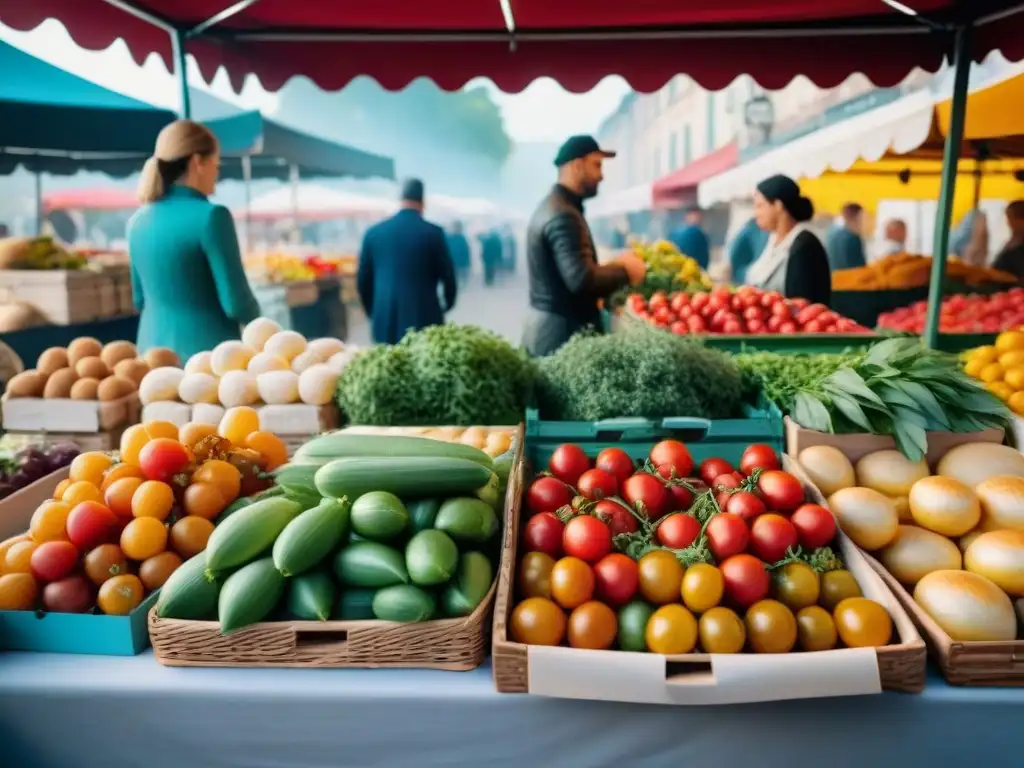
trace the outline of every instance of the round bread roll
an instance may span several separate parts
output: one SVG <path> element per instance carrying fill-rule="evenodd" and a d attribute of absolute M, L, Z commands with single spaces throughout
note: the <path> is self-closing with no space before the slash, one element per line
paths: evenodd
<path fill-rule="evenodd" d="M 123 360 L 135 358 L 137 355 L 137 350 L 133 343 L 126 341 L 111 342 L 104 346 L 101 352 L 100 357 L 110 370 L 114 370 L 117 364 Z"/>
<path fill-rule="evenodd" d="M 154 347 L 146 352 L 143 357 L 144 361 L 153 369 L 163 367 L 171 367 L 182 368 L 180 357 L 171 349 L 160 347 Z"/>
<path fill-rule="evenodd" d="M 112 374 L 109 368 L 100 357 L 96 356 L 81 358 L 74 366 L 76 372 L 80 378 L 96 378 L 101 380 Z"/>
<path fill-rule="evenodd" d="M 36 370 L 30 369 L 18 374 L 11 378 L 6 387 L 5 394 L 11 398 L 30 398 L 42 396 L 47 377 Z"/>
<path fill-rule="evenodd" d="M 97 390 L 97 399 L 101 401 L 108 401 L 120 399 L 129 395 L 136 390 L 134 383 L 127 379 L 116 376 L 108 376 L 99 383 Z"/>
<path fill-rule="evenodd" d="M 73 368 L 67 367 L 55 372 L 49 376 L 43 390 L 43 397 L 48 399 L 63 398 L 65 399 L 70 397 L 72 387 L 77 381 L 79 377 Z"/>
<path fill-rule="evenodd" d="M 64 368 L 69 368 L 69 360 L 67 350 L 61 347 L 52 347 L 45 350 L 38 358 L 36 369 L 48 376 Z"/>
<path fill-rule="evenodd" d="M 96 400 L 97 398 L 100 381 L 94 378 L 81 378 L 76 381 L 71 388 L 70 393 L 70 398 L 74 400 Z"/>
<path fill-rule="evenodd" d="M 70 366 L 75 367 L 81 359 L 89 357 L 98 357 L 102 351 L 102 345 L 97 339 L 90 337 L 79 337 L 72 341 L 67 348 L 68 362 Z"/>
<path fill-rule="evenodd" d="M 138 386 L 150 369 L 149 365 L 143 360 L 138 358 L 132 358 L 119 361 L 113 368 L 113 373 L 118 376 L 131 380 Z"/>

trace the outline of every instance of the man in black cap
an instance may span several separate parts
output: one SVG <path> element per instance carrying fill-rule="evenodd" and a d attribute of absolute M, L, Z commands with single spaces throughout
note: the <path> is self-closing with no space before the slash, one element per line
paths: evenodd
<path fill-rule="evenodd" d="M 423 218 L 424 200 L 424 185 L 419 179 L 410 179 L 403 183 L 400 210 L 392 217 L 371 227 L 364 236 L 358 265 L 357 286 L 360 299 L 370 320 L 373 339 L 376 343 L 396 344 L 407 331 L 444 323 L 444 313 L 453 309 L 457 292 L 455 272 L 444 231 Z M 438 285 L 443 286 L 444 302 L 443 308 L 438 295 Z"/>
<path fill-rule="evenodd" d="M 560 148 L 554 161 L 558 169 L 558 182 L 531 217 L 527 234 L 527 249 L 530 309 L 526 324 L 523 343 L 531 355 L 542 356 L 552 354 L 575 333 L 589 326 L 601 331 L 600 302 L 622 286 L 641 284 L 646 273 L 645 262 L 631 252 L 622 253 L 614 263 L 598 265 L 593 238 L 583 213 L 583 201 L 596 195 L 602 178 L 603 159 L 614 157 L 616 153 L 601 149 L 594 137 L 579 134 L 569 138 Z"/>

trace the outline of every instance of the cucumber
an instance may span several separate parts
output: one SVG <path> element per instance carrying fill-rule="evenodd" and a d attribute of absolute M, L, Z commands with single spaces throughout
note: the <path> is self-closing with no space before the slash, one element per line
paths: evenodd
<path fill-rule="evenodd" d="M 478 552 L 467 552 L 460 558 L 457 575 L 443 592 L 441 601 L 444 615 L 448 617 L 462 617 L 470 615 L 483 600 L 489 591 L 493 580 L 493 570 L 490 560 L 484 555 Z"/>
<path fill-rule="evenodd" d="M 317 470 L 322 466 L 321 462 L 302 463 L 298 462 L 291 462 L 274 470 L 272 474 L 278 487 L 315 492 L 314 478 Z"/>
<path fill-rule="evenodd" d="M 291 579 L 288 589 L 287 606 L 289 613 L 299 619 L 324 621 L 328 620 L 334 607 L 336 590 L 334 582 L 329 574 L 320 570 L 306 573 Z"/>
<path fill-rule="evenodd" d="M 469 460 L 458 458 L 403 457 L 399 458 L 345 458 L 332 461 L 320 468 L 314 477 L 317 490 L 325 497 L 340 498 L 345 495 L 354 500 L 370 491 L 386 491 L 399 496 L 447 496 L 469 494 L 487 483 L 493 474 L 489 469 Z"/>
<path fill-rule="evenodd" d="M 215 619 L 217 615 L 217 604 L 221 586 L 220 581 L 209 581 L 205 576 L 206 564 L 205 551 L 194 556 L 178 567 L 161 587 L 156 607 L 157 615 L 165 619 L 208 620 Z"/>
<path fill-rule="evenodd" d="M 410 585 L 397 585 L 378 590 L 374 596 L 372 604 L 373 615 L 377 618 L 383 620 L 408 623 L 429 620 L 435 615 L 437 607 L 435 598 L 430 594 L 416 586 Z"/>
<path fill-rule="evenodd" d="M 499 527 L 499 522 L 492 506 L 479 499 L 471 498 L 456 498 L 447 500 L 442 504 L 434 523 L 435 528 L 446 532 L 457 542 L 463 544 L 479 544 L 487 541 L 497 534 Z"/>
<path fill-rule="evenodd" d="M 269 548 L 291 520 L 303 510 L 300 503 L 281 497 L 270 497 L 254 503 L 233 514 L 212 532 L 207 543 L 206 554 L 207 578 L 212 579 L 218 573 L 248 563 Z"/>
<path fill-rule="evenodd" d="M 501 496 L 500 482 L 498 475 L 492 472 L 488 482 L 479 488 L 475 490 L 474 495 L 481 500 L 490 505 L 493 509 L 497 509 Z"/>
<path fill-rule="evenodd" d="M 329 461 L 337 459 L 366 457 L 393 458 L 419 457 L 428 458 L 458 458 L 474 462 L 490 470 L 493 466 L 493 460 L 484 452 L 472 446 L 412 436 L 360 435 L 335 432 L 315 437 L 299 448 L 294 457 L 294 462 L 304 462 Z"/>
<path fill-rule="evenodd" d="M 432 528 L 441 504 L 440 499 L 419 499 L 408 503 L 407 502 L 406 506 L 409 513 L 412 531 L 417 532 Z"/>
<path fill-rule="evenodd" d="M 230 575 L 225 581 L 220 593 L 218 603 L 218 613 L 222 636 L 261 621 L 271 614 L 283 595 L 285 587 L 285 577 L 277 570 L 271 557 L 266 557 L 250 563 Z"/>
<path fill-rule="evenodd" d="M 352 505 L 351 515 L 352 531 L 367 539 L 381 541 L 387 541 L 396 537 L 408 528 L 410 520 L 410 514 L 401 500 L 393 494 L 385 491 L 372 491 L 358 497 Z"/>
<path fill-rule="evenodd" d="M 251 496 L 245 496 L 237 499 L 219 514 L 214 524 L 219 525 L 225 519 L 241 509 L 249 506 L 256 502 L 266 498 L 276 497 L 285 495 L 285 488 L 277 485 Z"/>
<path fill-rule="evenodd" d="M 449 536 L 442 531 L 432 529 L 419 532 L 410 539 L 405 550 L 405 564 L 410 579 L 414 584 L 422 586 L 435 586 L 447 582 L 456 571 L 459 558 L 458 548 Z"/>
<path fill-rule="evenodd" d="M 494 459 L 494 470 L 498 477 L 499 481 L 499 491 L 504 491 L 507 485 L 514 463 L 514 459 L 515 453 L 514 448 L 510 448 L 509 450 Z"/>
<path fill-rule="evenodd" d="M 275 565 L 285 577 L 301 574 L 313 568 L 326 558 L 347 537 L 349 524 L 349 505 L 347 500 L 322 499 L 319 505 L 303 512 L 289 522 L 273 544 L 272 554 Z"/>
<path fill-rule="evenodd" d="M 364 588 L 381 588 L 409 582 L 409 576 L 402 553 L 390 547 L 376 542 L 354 542 L 338 552 L 333 561 L 333 568 L 336 576 L 343 585 Z"/>
<path fill-rule="evenodd" d="M 372 602 L 377 590 L 352 588 L 343 591 L 339 598 L 332 617 L 341 620 L 366 620 L 373 619 Z"/>

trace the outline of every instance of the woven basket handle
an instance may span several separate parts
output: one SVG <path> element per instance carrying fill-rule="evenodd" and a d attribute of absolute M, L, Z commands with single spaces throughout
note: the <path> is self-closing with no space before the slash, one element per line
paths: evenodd
<path fill-rule="evenodd" d="M 314 648 L 325 653 L 348 653 L 349 639 L 349 631 L 330 627 L 331 621 L 325 627 L 293 628 L 293 646 L 296 651 Z"/>

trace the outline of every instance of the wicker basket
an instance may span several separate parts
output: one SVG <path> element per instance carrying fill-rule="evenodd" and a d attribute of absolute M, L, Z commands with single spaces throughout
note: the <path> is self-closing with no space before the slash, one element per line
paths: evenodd
<path fill-rule="evenodd" d="M 154 609 L 148 616 L 150 637 L 157 661 L 168 666 L 262 667 L 412 667 L 466 672 L 483 664 L 490 642 L 491 614 L 497 589 L 496 579 L 484 600 L 469 617 L 408 624 L 380 621 L 291 621 L 259 623 L 226 636 L 220 635 L 219 623 L 164 619 L 158 618 Z M 502 536 L 504 545 L 512 538 L 512 522 L 517 519 L 522 487 L 513 479 L 521 476 L 521 470 L 514 468 L 509 483 Z M 523 432 L 520 428 L 517 444 L 516 465 L 522 465 Z"/>
<path fill-rule="evenodd" d="M 867 595 L 885 604 L 893 620 L 898 642 L 878 649 L 843 649 L 815 654 L 793 653 L 766 657 L 743 654 L 728 656 L 695 653 L 676 656 L 628 653 L 621 651 L 586 651 L 564 648 L 540 649 L 511 641 L 508 637 L 508 625 L 513 605 L 513 589 L 518 541 L 514 535 L 506 537 L 499 580 L 493 631 L 493 671 L 497 691 L 508 693 L 531 693 L 530 656 L 541 651 L 547 668 L 552 662 L 546 658 L 552 651 L 570 667 L 564 691 L 552 691 L 550 685 L 545 686 L 547 695 L 678 704 L 738 703 L 747 701 L 841 695 L 855 692 L 841 689 L 840 677 L 856 687 L 848 671 L 838 668 L 856 656 L 863 670 L 867 652 L 873 654 L 880 689 L 918 694 L 924 687 L 926 672 L 926 648 L 910 619 L 850 540 L 840 533 L 841 555 Z M 801 476 L 809 499 L 821 503 L 820 493 Z M 642 688 L 632 687 L 636 676 L 655 677 Z M 517 469 L 516 487 L 523 487 L 526 469 L 521 464 Z M 799 674 L 813 665 L 812 679 L 794 680 Z M 834 677 L 830 663 L 816 663 L 827 655 L 838 663 Z M 794 473 L 795 463 L 785 457 L 785 468 Z M 594 677 L 604 678 L 603 685 L 593 686 Z M 512 530 L 518 531 L 518 519 L 513 519 Z M 508 507 L 518 517 L 519 507 Z"/>

